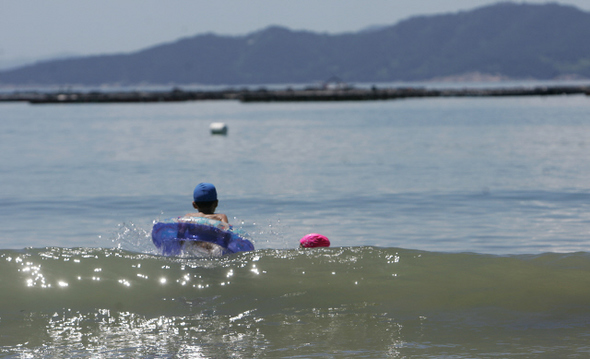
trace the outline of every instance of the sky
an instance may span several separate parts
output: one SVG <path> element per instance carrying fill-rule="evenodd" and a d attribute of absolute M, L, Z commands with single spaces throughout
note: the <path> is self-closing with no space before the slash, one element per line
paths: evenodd
<path fill-rule="evenodd" d="M 338 33 L 358 31 L 373 25 L 391 25 L 413 16 L 464 11 L 495 3 L 500 0 L 165 0 L 0 0 L 0 67 L 14 61 L 33 60 L 65 55 L 89 55 L 122 53 L 131 52 L 182 38 L 210 32 L 222 35 L 244 35 L 274 25 L 280 25 L 295 30 L 306 30 L 324 33 Z M 541 3 L 556 2 L 566 5 L 571 5 L 590 12 L 590 0 L 528 0 L 527 3 Z"/>

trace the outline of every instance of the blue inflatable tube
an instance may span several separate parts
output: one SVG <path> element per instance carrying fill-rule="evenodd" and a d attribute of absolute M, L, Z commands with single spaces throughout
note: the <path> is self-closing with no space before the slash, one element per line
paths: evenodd
<path fill-rule="evenodd" d="M 254 246 L 248 239 L 244 238 L 245 233 L 234 229 L 226 223 L 201 217 L 182 217 L 162 222 L 158 222 L 154 224 L 152 231 L 152 240 L 155 246 L 160 250 L 163 255 L 170 256 L 177 256 L 185 254 L 193 254 L 197 252 L 201 254 L 218 255 L 223 255 L 254 250 Z"/>

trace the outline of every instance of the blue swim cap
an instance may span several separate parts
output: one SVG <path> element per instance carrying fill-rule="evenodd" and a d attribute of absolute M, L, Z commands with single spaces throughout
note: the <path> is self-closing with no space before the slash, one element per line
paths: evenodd
<path fill-rule="evenodd" d="M 217 194 L 216 189 L 214 185 L 209 183 L 201 183 L 196 186 L 193 194 L 194 202 L 211 202 L 217 200 Z"/>

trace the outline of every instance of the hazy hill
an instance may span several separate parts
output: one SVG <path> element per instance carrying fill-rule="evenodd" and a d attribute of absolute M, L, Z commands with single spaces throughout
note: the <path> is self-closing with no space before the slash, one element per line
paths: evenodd
<path fill-rule="evenodd" d="M 94 85 L 107 83 L 134 84 L 142 83 L 163 84 L 230 84 L 307 83 L 324 80 L 336 75 L 346 82 L 369 82 L 414 81 L 476 72 L 515 78 L 551 79 L 571 75 L 590 78 L 590 14 L 574 7 L 555 4 L 535 5 L 527 4 L 501 3 L 465 12 L 411 18 L 389 27 L 377 27 L 369 31 L 332 35 L 272 27 L 244 36 L 233 37 L 204 34 L 157 46 L 133 53 L 96 56 L 45 62 L 0 73 L 0 84 L 79 84 Z"/>

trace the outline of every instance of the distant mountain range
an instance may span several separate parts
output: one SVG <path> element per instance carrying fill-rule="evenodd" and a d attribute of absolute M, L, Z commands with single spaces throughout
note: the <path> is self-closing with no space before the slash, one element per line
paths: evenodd
<path fill-rule="evenodd" d="M 574 7 L 555 4 L 532 5 L 507 2 L 458 13 L 414 17 L 390 26 L 378 26 L 358 32 L 332 35 L 272 27 L 243 36 L 221 36 L 213 34 L 203 34 L 131 53 L 83 57 L 49 61 L 0 72 L 0 85 L 90 85 L 113 84 L 125 85 L 148 84 L 210 84 L 235 85 L 286 83 L 312 83 L 336 76 L 346 82 L 374 83 L 400 81 L 417 81 L 471 75 L 518 79 L 590 78 L 590 14 Z"/>

